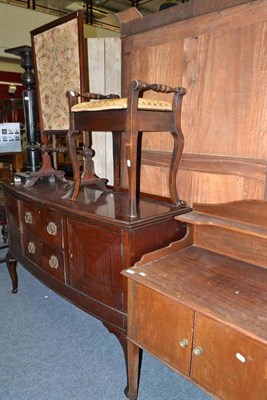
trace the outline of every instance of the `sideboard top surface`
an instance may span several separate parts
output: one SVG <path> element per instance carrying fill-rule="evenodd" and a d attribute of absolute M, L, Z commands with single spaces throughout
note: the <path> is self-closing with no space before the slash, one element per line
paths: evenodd
<path fill-rule="evenodd" d="M 264 314 L 267 304 L 266 288 L 267 284 L 267 274 L 266 269 L 195 246 L 190 246 L 179 251 L 171 253 L 166 256 L 140 266 L 125 270 L 123 274 L 135 281 L 139 282 L 184 304 L 232 326 L 238 326 L 240 330 L 267 342 L 267 333 L 266 329 L 267 319 Z"/>
<path fill-rule="evenodd" d="M 38 181 L 33 187 L 25 187 L 24 184 L 4 183 L 5 191 L 9 192 L 19 199 L 21 198 L 25 200 L 33 201 L 41 205 L 49 206 L 53 209 L 81 217 L 93 219 L 118 226 L 122 226 L 125 228 L 133 228 L 142 224 L 160 220 L 166 217 L 167 213 L 171 218 L 182 213 L 190 211 L 189 207 L 185 205 L 178 207 L 169 202 L 156 200 L 149 197 L 140 197 L 138 208 L 138 215 L 136 219 L 132 219 L 127 215 L 128 205 L 128 194 L 124 192 L 116 192 L 110 191 L 104 192 L 91 188 L 85 188 L 81 191 L 77 200 L 73 201 L 61 198 L 67 193 L 67 185 L 57 181 L 50 183 L 46 178 L 42 181 Z"/>

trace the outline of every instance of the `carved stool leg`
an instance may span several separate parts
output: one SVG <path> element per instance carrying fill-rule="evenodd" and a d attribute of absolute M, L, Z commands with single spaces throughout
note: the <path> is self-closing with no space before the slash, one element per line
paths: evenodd
<path fill-rule="evenodd" d="M 129 198 L 128 215 L 133 218 L 137 218 L 137 162 L 138 140 L 138 132 L 126 131 L 125 134 L 126 158 L 129 186 Z"/>
<path fill-rule="evenodd" d="M 16 268 L 17 266 L 17 259 L 14 258 L 10 251 L 8 251 L 6 257 L 6 262 L 9 273 L 11 278 L 12 284 L 13 290 L 12 288 L 12 293 L 17 293 L 18 289 L 18 280 Z"/>
<path fill-rule="evenodd" d="M 66 136 L 66 144 L 68 149 L 68 153 L 70 158 L 73 170 L 73 185 L 68 192 L 63 198 L 71 198 L 72 200 L 76 200 L 78 196 L 80 188 L 81 179 L 79 166 L 79 162 L 76 149 L 76 138 L 75 132 L 71 131 L 70 130 Z"/>
<path fill-rule="evenodd" d="M 174 140 L 174 144 L 172 156 L 170 165 L 169 176 L 169 187 L 170 195 L 171 199 L 174 204 L 179 205 L 181 204 L 181 202 L 178 195 L 177 190 L 176 180 L 178 168 L 182 155 L 184 144 L 184 137 L 181 130 L 177 130 L 179 131 L 171 132 Z"/>
<path fill-rule="evenodd" d="M 112 132 L 113 138 L 113 156 L 114 184 L 114 189 L 116 192 L 120 191 L 121 183 L 120 177 L 121 171 L 121 162 L 120 164 L 121 156 L 121 132 Z"/>

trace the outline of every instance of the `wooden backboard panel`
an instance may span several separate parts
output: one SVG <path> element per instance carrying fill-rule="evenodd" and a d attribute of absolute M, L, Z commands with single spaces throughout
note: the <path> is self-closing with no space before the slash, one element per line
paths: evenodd
<path fill-rule="evenodd" d="M 179 195 L 190 204 L 194 202 L 221 202 L 249 198 L 264 198 L 266 179 L 265 171 L 267 164 L 267 84 L 267 59 L 266 54 L 267 0 L 256 0 L 221 10 L 174 22 L 155 28 L 123 37 L 123 93 L 126 94 L 130 81 L 134 79 L 187 87 L 187 94 L 183 100 L 182 117 L 182 127 L 185 138 L 185 147 L 178 178 Z M 168 160 L 171 143 L 171 136 L 145 133 L 143 137 L 143 145 L 141 191 L 168 196 L 166 181 L 168 177 Z M 164 151 L 163 155 L 157 152 Z M 144 24 L 144 18 L 140 23 Z"/>
<path fill-rule="evenodd" d="M 87 38 L 89 77 L 89 81 L 90 91 L 95 93 L 108 94 L 112 93 L 120 95 L 121 93 L 121 38 Z M 95 152 L 94 161 L 96 176 L 107 178 L 111 186 L 113 183 L 113 151 L 112 132 L 94 132 L 92 135 L 92 146 Z"/>

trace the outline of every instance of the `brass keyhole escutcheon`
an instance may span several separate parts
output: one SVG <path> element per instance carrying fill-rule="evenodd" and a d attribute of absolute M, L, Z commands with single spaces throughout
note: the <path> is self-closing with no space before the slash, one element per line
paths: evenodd
<path fill-rule="evenodd" d="M 51 221 L 51 222 L 48 223 L 47 227 L 47 231 L 49 235 L 56 236 L 57 234 L 57 227 L 55 223 Z"/>

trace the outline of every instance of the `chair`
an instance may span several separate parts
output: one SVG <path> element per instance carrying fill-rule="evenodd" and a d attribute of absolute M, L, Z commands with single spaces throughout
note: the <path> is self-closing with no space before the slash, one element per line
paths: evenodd
<path fill-rule="evenodd" d="M 70 87 L 80 92 L 84 92 L 88 91 L 87 59 L 83 34 L 83 12 L 77 11 L 31 31 L 32 48 L 38 105 L 39 120 L 40 128 L 43 157 L 43 164 L 40 170 L 32 174 L 34 183 L 39 177 L 48 176 L 55 176 L 64 181 L 64 172 L 56 170 L 57 166 L 57 153 L 66 153 L 66 146 L 57 147 L 57 142 L 59 138 L 64 138 L 69 128 L 69 118 L 68 103 L 65 94 Z M 54 154 L 53 160 L 55 169 L 52 166 L 50 153 Z"/>
<path fill-rule="evenodd" d="M 22 113 L 23 107 L 23 103 L 21 98 L 6 98 L 0 100 L 1 117 L 0 118 L 1 122 L 5 123 L 8 122 L 22 122 L 23 117 Z"/>
<path fill-rule="evenodd" d="M 77 200 L 80 188 L 86 185 L 99 183 L 103 189 L 103 180 L 98 181 L 96 177 L 86 173 L 84 169 L 80 173 L 80 167 L 75 144 L 76 137 L 79 131 L 112 131 L 114 144 L 114 190 L 119 192 L 121 188 L 120 175 L 120 168 L 121 132 L 125 132 L 126 163 L 128 172 L 129 199 L 128 206 L 128 217 L 137 218 L 137 195 L 138 191 L 137 182 L 138 176 L 137 171 L 139 167 L 138 162 L 138 145 L 140 132 L 157 132 L 170 131 L 174 141 L 169 174 L 169 187 L 170 197 L 173 203 L 180 207 L 181 203 L 177 193 L 176 182 L 177 171 L 183 149 L 184 140 L 180 125 L 181 121 L 181 110 L 182 100 L 187 90 L 181 87 L 172 88 L 168 86 L 147 83 L 135 80 L 131 84 L 129 91 L 128 98 L 105 98 L 94 94 L 86 96 L 89 101 L 84 102 L 84 96 L 74 91 L 68 91 L 67 96 L 69 100 L 70 118 L 70 128 L 66 138 L 66 142 L 73 169 L 74 184 L 67 195 L 72 201 Z M 173 94 L 172 103 L 157 100 L 142 98 L 145 91 L 150 91 Z"/>

